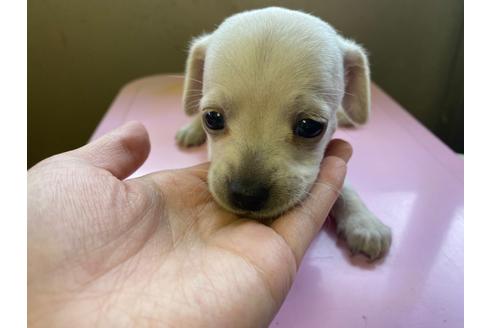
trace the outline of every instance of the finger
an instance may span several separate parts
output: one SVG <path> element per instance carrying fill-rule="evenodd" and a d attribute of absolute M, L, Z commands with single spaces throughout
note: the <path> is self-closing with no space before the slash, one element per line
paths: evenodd
<path fill-rule="evenodd" d="M 327 153 L 325 158 L 322 162 L 319 175 L 310 192 L 310 196 L 298 206 L 273 222 L 272 227 L 275 231 L 281 235 L 293 251 L 298 265 L 299 265 L 305 252 L 325 221 L 342 188 L 347 169 L 346 163 L 349 159 L 352 153 L 351 147 L 347 142 L 340 140 L 334 140 L 327 149 Z"/>
<path fill-rule="evenodd" d="M 106 134 L 94 141 L 82 147 L 68 153 L 68 155 L 78 157 L 84 159 L 92 165 L 102 168 L 110 172 L 116 177 L 120 179 L 126 178 L 142 165 L 146 159 L 150 151 L 150 145 L 149 136 L 145 128 L 141 123 L 135 122 L 129 122 L 124 125 Z"/>
<path fill-rule="evenodd" d="M 165 187 L 163 188 L 167 187 L 163 184 L 163 181 L 169 181 L 165 179 L 171 174 L 175 176 L 175 177 L 180 176 L 183 174 L 199 178 L 201 180 L 205 183 L 207 183 L 209 167 L 210 167 L 210 162 L 206 162 L 190 167 L 179 169 L 165 170 L 153 172 L 141 177 L 133 179 L 127 180 L 129 181 L 133 180 L 150 179 L 158 183 L 156 184 Z"/>
<path fill-rule="evenodd" d="M 206 182 L 207 180 L 209 170 L 210 166 L 210 162 L 205 162 L 207 163 L 202 163 L 194 166 L 183 169 L 186 172 L 194 175 L 198 177 L 202 180 Z"/>
<path fill-rule="evenodd" d="M 348 162 L 352 155 L 353 151 L 352 146 L 347 142 L 341 139 L 332 139 L 326 148 L 324 156 L 326 157 L 329 156 L 334 156 L 338 157 L 342 159 L 346 162 Z"/>

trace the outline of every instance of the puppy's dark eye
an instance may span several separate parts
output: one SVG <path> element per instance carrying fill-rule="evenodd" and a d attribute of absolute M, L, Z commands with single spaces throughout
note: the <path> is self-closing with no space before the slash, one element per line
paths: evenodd
<path fill-rule="evenodd" d="M 295 126 L 294 129 L 294 133 L 299 136 L 305 138 L 313 138 L 319 135 L 323 132 L 324 127 L 324 123 L 318 122 L 314 120 L 310 119 L 302 119 L 298 121 L 297 121 Z"/>
<path fill-rule="evenodd" d="M 220 130 L 224 128 L 225 121 L 223 116 L 221 113 L 214 111 L 209 111 L 204 114 L 204 120 L 207 127 L 212 130 Z"/>

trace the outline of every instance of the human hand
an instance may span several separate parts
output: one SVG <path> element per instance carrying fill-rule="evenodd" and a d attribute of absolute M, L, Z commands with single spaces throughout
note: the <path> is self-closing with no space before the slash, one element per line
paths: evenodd
<path fill-rule="evenodd" d="M 144 162 L 150 150 L 148 135 L 141 124 L 130 123 L 79 149 L 55 156 L 41 162 L 28 171 L 28 321 L 30 326 L 91 326 L 254 327 L 267 326 L 279 309 L 291 286 L 304 253 L 324 222 L 342 186 L 351 149 L 347 143 L 336 139 L 330 144 L 318 178 L 308 198 L 300 205 L 268 225 L 227 212 L 215 203 L 207 188 L 207 163 L 184 169 L 157 172 L 140 178 L 124 180 Z"/>

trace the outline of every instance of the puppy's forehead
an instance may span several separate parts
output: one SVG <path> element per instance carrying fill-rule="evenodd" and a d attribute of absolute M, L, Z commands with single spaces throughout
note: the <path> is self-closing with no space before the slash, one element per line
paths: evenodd
<path fill-rule="evenodd" d="M 336 41 L 336 33 L 324 22 L 308 19 L 304 16 L 298 17 L 258 17 L 249 15 L 237 17 L 222 24 L 214 33 L 206 55 L 204 75 L 204 93 L 212 89 L 221 89 L 236 101 L 243 102 L 256 102 L 263 106 L 276 101 L 283 101 L 287 98 L 296 98 L 299 94 L 334 91 L 343 89 L 343 62 L 341 52 Z"/>

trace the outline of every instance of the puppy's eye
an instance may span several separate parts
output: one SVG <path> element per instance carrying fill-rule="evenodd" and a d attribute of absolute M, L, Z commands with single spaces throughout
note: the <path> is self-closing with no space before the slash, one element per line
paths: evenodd
<path fill-rule="evenodd" d="M 214 111 L 209 111 L 204 114 L 204 120 L 207 127 L 212 130 L 220 130 L 224 128 L 225 123 L 223 115 L 221 113 Z"/>
<path fill-rule="evenodd" d="M 310 119 L 302 119 L 298 121 L 297 121 L 295 126 L 294 129 L 294 133 L 299 136 L 305 138 L 313 138 L 319 135 L 323 132 L 324 127 L 324 123 L 318 122 L 314 120 Z"/>

